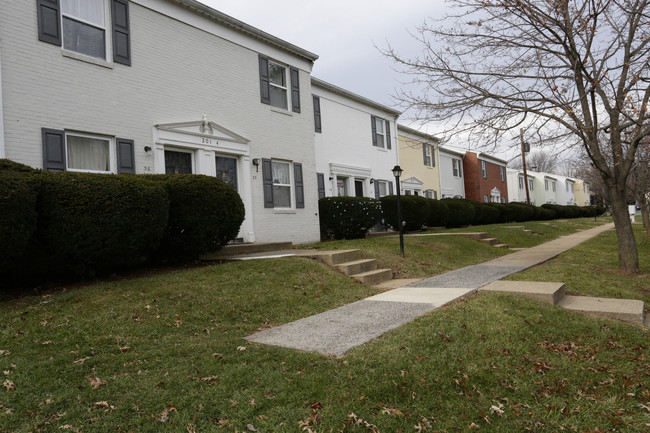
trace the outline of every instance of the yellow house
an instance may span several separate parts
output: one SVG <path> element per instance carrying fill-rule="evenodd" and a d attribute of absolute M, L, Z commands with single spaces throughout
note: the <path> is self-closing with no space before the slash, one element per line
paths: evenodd
<path fill-rule="evenodd" d="M 591 196 L 590 185 L 582 180 L 576 178 L 574 187 L 575 201 L 576 205 L 581 206 L 589 206 L 591 203 Z"/>
<path fill-rule="evenodd" d="M 439 158 L 438 147 L 439 139 L 435 137 L 407 127 L 402 125 L 398 125 L 398 141 L 400 166 L 403 170 L 401 185 L 402 193 L 406 195 L 421 195 L 430 198 L 441 199 L 440 175 L 438 165 Z"/>

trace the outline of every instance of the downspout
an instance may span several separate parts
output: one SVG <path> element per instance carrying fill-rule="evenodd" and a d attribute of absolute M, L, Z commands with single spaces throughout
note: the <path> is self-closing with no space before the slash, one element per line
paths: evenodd
<path fill-rule="evenodd" d="M 3 106 L 2 75 L 2 53 L 0 48 L 0 159 L 6 158 L 6 150 L 4 134 L 4 124 L 3 110 Z"/>

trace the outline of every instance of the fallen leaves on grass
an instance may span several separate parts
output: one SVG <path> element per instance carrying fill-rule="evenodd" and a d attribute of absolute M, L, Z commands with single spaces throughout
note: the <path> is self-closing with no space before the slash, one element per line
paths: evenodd
<path fill-rule="evenodd" d="M 247 428 L 249 431 L 256 432 L 258 431 L 256 427 L 252 424 L 248 423 L 250 424 L 247 424 Z"/>
<path fill-rule="evenodd" d="M 306 433 L 315 433 L 315 431 L 311 428 L 321 422 L 321 418 L 319 412 L 322 406 L 321 402 L 317 402 L 310 405 L 311 412 L 309 416 L 304 420 L 297 422 L 302 431 Z"/>
<path fill-rule="evenodd" d="M 14 382 L 8 379 L 3 382 L 3 386 L 8 390 L 6 391 L 12 391 L 16 390 L 16 388 Z"/>
<path fill-rule="evenodd" d="M 352 423 L 353 426 L 365 427 L 366 431 L 372 433 L 380 433 L 379 428 L 375 425 L 368 422 L 359 417 L 356 414 L 352 413 L 348 415 L 348 421 Z"/>
<path fill-rule="evenodd" d="M 399 410 L 400 409 L 386 407 L 382 407 L 382 409 L 381 413 L 384 414 L 393 416 L 398 417 L 405 417 L 404 413 Z"/>
<path fill-rule="evenodd" d="M 91 385 L 93 389 L 97 389 L 103 385 L 107 385 L 106 381 L 102 380 L 98 377 L 96 376 L 90 375 L 86 377 L 86 381 Z"/>
<path fill-rule="evenodd" d="M 86 357 L 75 360 L 72 364 L 74 365 L 78 365 L 82 364 L 87 360 L 91 358 L 90 356 L 88 357 Z"/>
<path fill-rule="evenodd" d="M 94 408 L 98 410 L 103 410 L 106 412 L 110 412 L 115 410 L 115 406 L 111 405 L 106 401 L 98 401 L 100 402 L 95 402 L 95 406 Z"/>

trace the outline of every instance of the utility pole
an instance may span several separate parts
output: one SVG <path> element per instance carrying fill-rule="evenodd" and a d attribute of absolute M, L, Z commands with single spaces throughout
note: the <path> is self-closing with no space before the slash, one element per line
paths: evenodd
<path fill-rule="evenodd" d="M 522 162 L 524 175 L 524 179 L 526 195 L 526 201 L 530 206 L 530 197 L 528 180 L 525 153 L 525 145 L 523 133 L 524 133 L 524 129 L 521 127 L 520 132 L 521 149 L 522 155 Z"/>

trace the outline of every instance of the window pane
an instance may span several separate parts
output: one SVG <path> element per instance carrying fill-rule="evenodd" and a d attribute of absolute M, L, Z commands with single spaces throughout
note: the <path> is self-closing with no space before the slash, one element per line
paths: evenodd
<path fill-rule="evenodd" d="M 270 83 L 279 86 L 286 88 L 286 79 L 285 68 L 279 65 L 269 62 L 269 77 Z"/>
<path fill-rule="evenodd" d="M 63 46 L 66 49 L 97 58 L 105 59 L 105 34 L 104 30 L 92 26 L 64 17 L 63 18 Z"/>
<path fill-rule="evenodd" d="M 272 84 L 270 87 L 270 104 L 275 107 L 284 109 L 288 109 L 287 94 L 287 90 L 282 88 L 274 87 Z"/>
<path fill-rule="evenodd" d="M 290 186 L 275 186 L 274 184 L 273 191 L 273 195 L 274 207 L 282 207 L 291 208 L 291 203 Z"/>
<path fill-rule="evenodd" d="M 109 140 L 75 136 L 66 136 L 68 159 L 68 168 L 72 169 L 102 171 L 110 172 L 109 144 Z"/>
<path fill-rule="evenodd" d="M 101 27 L 105 27 L 104 10 L 104 0 L 61 0 L 61 9 L 63 14 L 69 15 L 94 24 Z"/>
<path fill-rule="evenodd" d="M 272 168 L 273 184 L 279 184 L 290 185 L 290 172 L 288 163 L 277 162 L 273 161 L 272 164 Z"/>
<path fill-rule="evenodd" d="M 382 197 L 387 195 L 387 183 L 385 182 L 378 182 L 379 191 L 379 195 Z"/>

